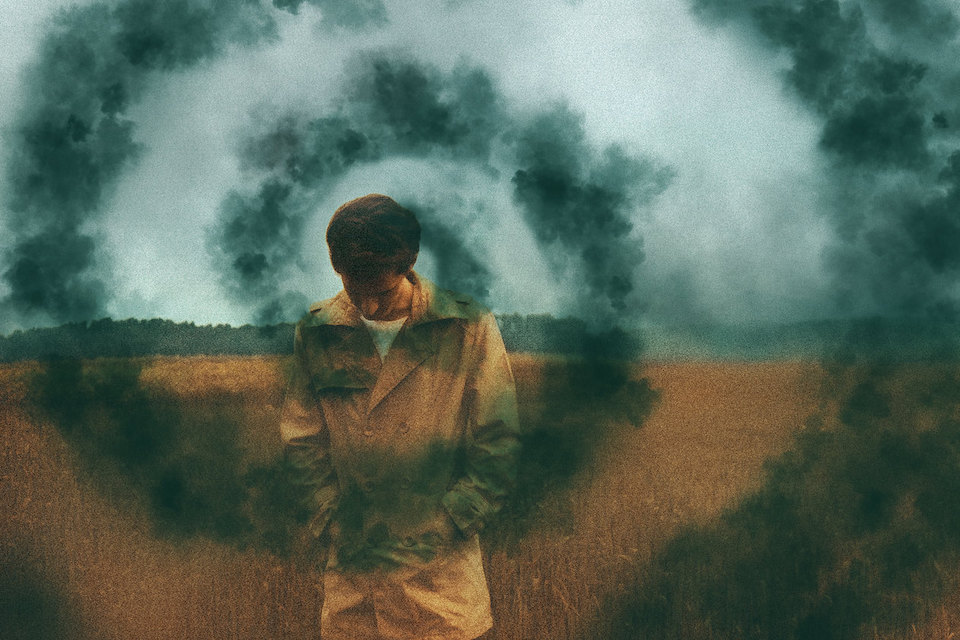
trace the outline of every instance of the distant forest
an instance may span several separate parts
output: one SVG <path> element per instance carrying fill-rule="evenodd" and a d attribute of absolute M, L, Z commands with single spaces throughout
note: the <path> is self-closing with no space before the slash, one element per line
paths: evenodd
<path fill-rule="evenodd" d="M 71 323 L 52 328 L 18 330 L 0 339 L 0 362 L 54 358 L 126 357 L 160 355 L 178 356 L 197 355 L 248 355 L 287 354 L 292 352 L 294 324 L 286 323 L 265 326 L 197 325 L 191 322 L 180 323 L 161 319 L 140 320 L 130 319 L 118 321 L 106 318 L 94 321 Z M 584 321 L 570 318 L 557 319 L 549 315 L 530 315 L 506 314 L 497 317 L 507 350 L 539 353 L 582 354 L 588 353 L 622 357 L 637 357 L 640 352 L 639 340 L 620 330 L 592 334 Z"/>
<path fill-rule="evenodd" d="M 505 314 L 496 316 L 507 348 L 511 352 L 547 353 L 621 359 L 699 360 L 840 359 L 861 358 L 903 360 L 960 360 L 960 322 L 893 318 L 812 321 L 765 325 L 693 324 L 670 327 L 652 327 L 631 333 L 617 328 L 594 333 L 582 319 L 556 318 L 548 314 L 525 315 Z M 178 323 L 162 319 L 117 321 L 106 319 L 68 324 L 53 328 L 19 330 L 0 338 L 0 362 L 56 358 L 129 357 L 139 356 L 240 355 L 291 354 L 294 324 L 288 323 L 264 326 L 196 325 L 191 322 Z"/>

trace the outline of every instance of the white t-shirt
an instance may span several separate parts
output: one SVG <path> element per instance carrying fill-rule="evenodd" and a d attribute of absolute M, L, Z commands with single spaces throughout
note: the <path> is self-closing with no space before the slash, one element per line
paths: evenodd
<path fill-rule="evenodd" d="M 395 320 L 385 321 L 371 320 L 361 316 L 362 320 L 370 332 L 375 345 L 382 361 L 383 361 L 391 345 L 407 318 L 403 317 Z"/>

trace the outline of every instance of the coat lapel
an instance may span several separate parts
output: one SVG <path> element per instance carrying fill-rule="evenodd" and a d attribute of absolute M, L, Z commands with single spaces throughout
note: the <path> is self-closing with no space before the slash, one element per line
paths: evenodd
<path fill-rule="evenodd" d="M 337 297 L 311 307 L 311 314 L 303 328 L 303 338 L 310 365 L 313 385 L 317 389 L 343 388 L 348 389 L 373 389 L 381 371 L 381 362 L 368 331 L 363 327 L 356 310 L 342 292 Z"/>
<path fill-rule="evenodd" d="M 369 408 L 370 412 L 391 393 L 393 389 L 435 352 L 440 341 L 438 335 L 449 327 L 447 320 L 466 317 L 463 309 L 465 298 L 458 299 L 454 298 L 452 292 L 442 291 L 431 282 L 412 271 L 410 276 L 415 286 L 409 319 L 401 330 L 387 354 L 379 377 L 372 393 Z"/>
<path fill-rule="evenodd" d="M 311 376 L 314 387 L 319 390 L 337 388 L 350 389 L 373 388 L 381 372 L 380 360 L 368 332 L 363 327 L 329 326 L 304 328 L 304 341 L 311 365 Z"/>
<path fill-rule="evenodd" d="M 371 337 L 361 322 L 359 312 L 352 304 L 344 292 L 311 308 L 311 316 L 303 332 L 311 361 L 320 365 L 312 372 L 314 384 L 321 387 L 372 388 L 368 411 L 372 411 L 401 382 L 437 350 L 439 334 L 450 326 L 444 320 L 466 317 L 465 307 L 468 299 L 437 289 L 432 283 L 415 273 L 410 274 L 415 286 L 409 319 L 395 339 L 382 365 Z"/>
<path fill-rule="evenodd" d="M 432 332 L 432 326 L 423 324 L 413 325 L 408 324 L 403 327 L 388 352 L 383 364 L 379 377 L 373 390 L 370 402 L 370 411 L 378 404 L 411 372 L 433 354 L 436 349 L 435 341 L 431 339 Z"/>

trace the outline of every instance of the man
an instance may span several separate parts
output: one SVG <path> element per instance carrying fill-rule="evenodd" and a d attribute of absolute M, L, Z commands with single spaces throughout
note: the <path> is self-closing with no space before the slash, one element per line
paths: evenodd
<path fill-rule="evenodd" d="M 489 597 L 477 534 L 498 508 L 515 476 L 518 423 L 514 382 L 503 342 L 492 314 L 467 296 L 440 289 L 412 270 L 419 251 L 420 227 L 414 215 L 386 196 L 373 194 L 346 203 L 335 212 L 326 232 L 331 261 L 345 288 L 336 296 L 313 305 L 296 327 L 293 368 L 281 422 L 281 434 L 310 514 L 309 530 L 317 539 L 329 537 L 330 549 L 325 570 L 321 633 L 324 640 L 369 638 L 471 640 L 492 627 Z"/>

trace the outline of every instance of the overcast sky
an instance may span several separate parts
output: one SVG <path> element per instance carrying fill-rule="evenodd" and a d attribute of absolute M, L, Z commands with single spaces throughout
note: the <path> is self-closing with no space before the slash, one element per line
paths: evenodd
<path fill-rule="evenodd" d="M 467 290 L 498 312 L 577 314 L 603 322 L 778 321 L 932 308 L 951 314 L 956 298 L 960 158 L 954 128 L 960 120 L 956 6 L 931 0 L 904 11 L 888 0 L 735 3 L 665 0 L 396 0 L 332 3 L 325 0 L 248 3 L 245 11 L 221 10 L 213 0 L 177 0 L 210 18 L 166 25 L 173 18 L 137 0 L 104 3 L 1 0 L 0 112 L 5 142 L 0 330 L 96 317 L 160 317 L 204 323 L 294 320 L 305 303 L 333 295 L 340 288 L 326 257 L 322 231 L 336 206 L 371 191 L 385 193 L 423 214 L 425 237 L 418 270 L 446 285 Z M 347 133 L 365 141 L 359 156 L 343 150 Z M 419 91 L 416 104 L 405 104 L 409 86 Z"/>

